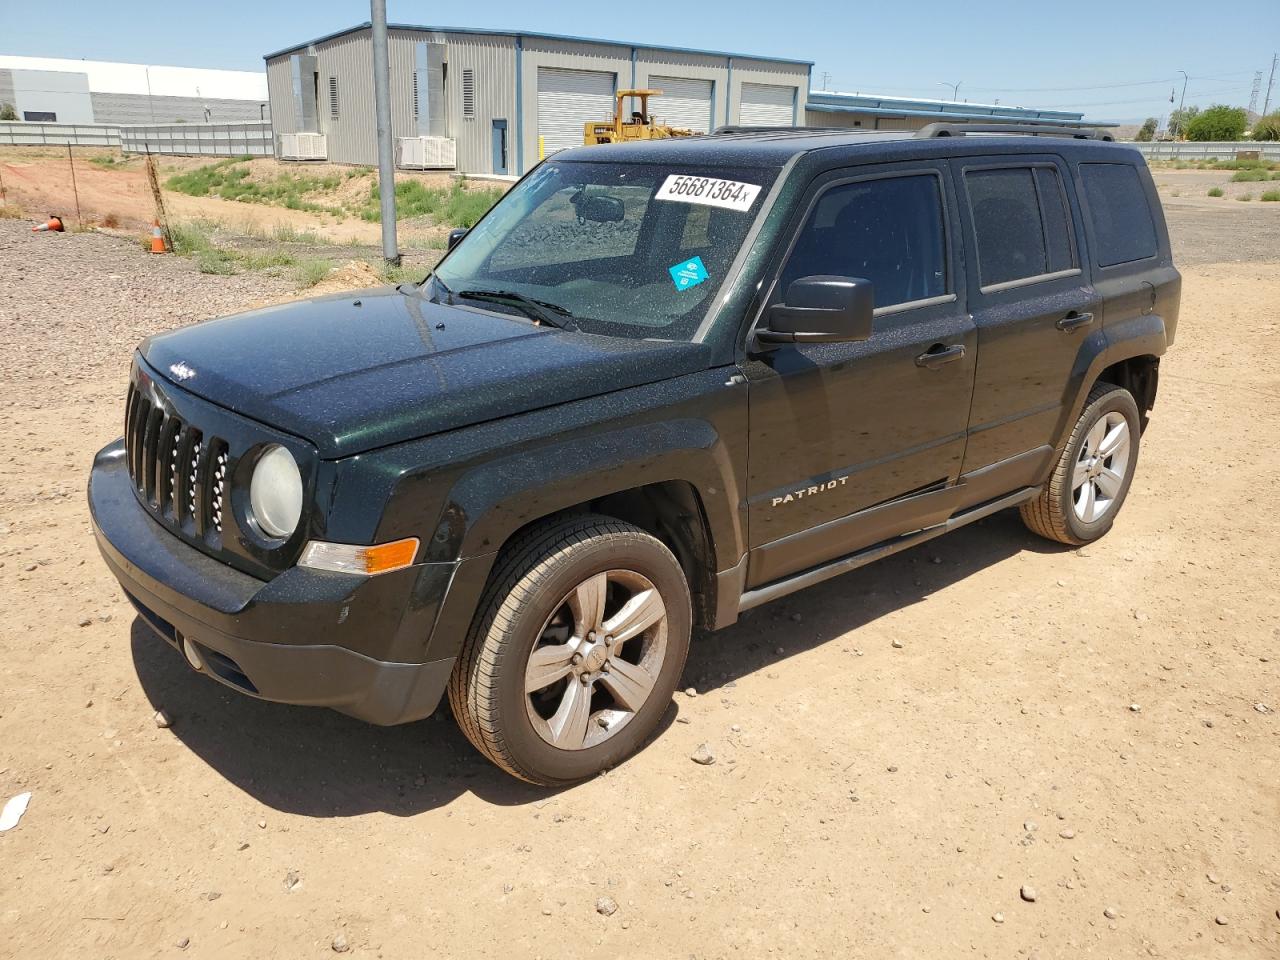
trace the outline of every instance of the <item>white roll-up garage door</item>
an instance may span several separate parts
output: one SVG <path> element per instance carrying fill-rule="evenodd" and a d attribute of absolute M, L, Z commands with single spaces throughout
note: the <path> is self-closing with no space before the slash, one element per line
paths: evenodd
<path fill-rule="evenodd" d="M 706 133 L 711 129 L 712 81 L 673 77 L 650 76 L 647 87 L 663 90 L 663 95 L 650 101 L 649 110 L 658 123 L 678 128 L 690 129 L 697 133 Z"/>
<path fill-rule="evenodd" d="M 543 139 L 543 146 L 547 156 L 556 151 L 583 145 L 583 126 L 585 122 L 611 120 L 614 110 L 615 75 L 613 73 L 538 67 L 538 133 Z"/>
<path fill-rule="evenodd" d="M 768 84 L 743 83 L 742 87 L 739 123 L 744 126 L 792 126 L 795 122 L 794 107 L 796 91 L 794 87 Z"/>

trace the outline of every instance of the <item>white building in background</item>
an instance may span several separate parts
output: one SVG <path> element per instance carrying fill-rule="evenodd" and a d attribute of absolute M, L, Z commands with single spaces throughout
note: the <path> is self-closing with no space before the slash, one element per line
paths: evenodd
<path fill-rule="evenodd" d="M 86 60 L 0 55 L 0 105 L 12 104 L 19 120 L 85 124 L 90 123 L 116 125 L 185 122 L 230 122 L 269 119 L 266 75 L 259 71 L 241 71 Z"/>

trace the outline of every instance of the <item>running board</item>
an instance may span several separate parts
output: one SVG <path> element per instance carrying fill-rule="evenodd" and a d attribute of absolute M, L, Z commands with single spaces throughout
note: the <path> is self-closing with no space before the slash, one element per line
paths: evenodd
<path fill-rule="evenodd" d="M 977 506 L 956 515 L 941 523 L 885 541 L 831 562 L 745 592 L 741 596 L 738 607 L 740 613 L 799 590 L 854 570 L 880 559 L 927 541 L 1003 510 L 1020 504 L 1038 496 L 1042 488 L 1035 485 Z"/>

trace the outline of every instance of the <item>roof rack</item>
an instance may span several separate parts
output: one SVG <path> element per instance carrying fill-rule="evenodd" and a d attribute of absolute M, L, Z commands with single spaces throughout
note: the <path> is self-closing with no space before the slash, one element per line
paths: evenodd
<path fill-rule="evenodd" d="M 723 125 L 712 130 L 713 136 L 757 133 L 762 134 L 777 133 L 837 132 L 841 132 L 841 128 L 804 126 L 761 126 Z"/>
<path fill-rule="evenodd" d="M 1009 123 L 952 123 L 936 122 L 927 125 L 915 132 L 915 138 L 924 139 L 951 136 L 963 136 L 971 134 L 1012 134 L 1038 136 L 1067 137 L 1076 139 L 1097 140 L 1111 142 L 1115 138 L 1110 134 L 1095 128 Z"/>

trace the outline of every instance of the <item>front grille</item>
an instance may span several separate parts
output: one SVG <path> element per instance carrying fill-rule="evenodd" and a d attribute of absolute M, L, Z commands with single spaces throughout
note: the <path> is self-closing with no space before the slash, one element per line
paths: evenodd
<path fill-rule="evenodd" d="M 157 519 L 211 541 L 220 538 L 228 484 L 229 452 L 227 443 L 221 438 L 204 434 L 200 429 L 155 403 L 132 383 L 127 397 L 125 434 L 128 471 L 141 500 Z"/>

